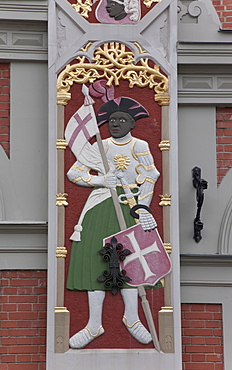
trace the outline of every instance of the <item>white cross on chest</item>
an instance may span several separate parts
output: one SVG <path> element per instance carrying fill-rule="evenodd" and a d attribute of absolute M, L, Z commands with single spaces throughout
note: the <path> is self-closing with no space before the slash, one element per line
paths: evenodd
<path fill-rule="evenodd" d="M 124 262 L 124 266 L 125 266 L 130 262 L 138 258 L 141 264 L 145 274 L 145 280 L 146 280 L 150 277 L 155 275 L 156 277 L 156 274 L 151 271 L 144 256 L 152 252 L 157 252 L 162 253 L 159 249 L 156 241 L 150 246 L 147 247 L 141 250 L 137 241 L 134 234 L 134 230 L 129 234 L 125 236 L 129 238 L 129 239 L 132 246 L 133 246 L 134 250 L 131 255 L 127 256 Z"/>

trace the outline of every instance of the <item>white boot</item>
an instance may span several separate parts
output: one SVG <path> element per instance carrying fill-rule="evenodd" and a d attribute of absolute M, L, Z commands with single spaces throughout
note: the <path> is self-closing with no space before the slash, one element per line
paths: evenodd
<path fill-rule="evenodd" d="M 105 296 L 105 291 L 88 291 L 89 313 L 89 320 L 85 328 L 80 331 L 74 335 L 69 339 L 69 343 L 71 348 L 83 348 L 94 339 L 98 337 L 104 333 L 104 330 L 102 326 L 102 309 Z"/>
<path fill-rule="evenodd" d="M 140 320 L 138 314 L 138 293 L 137 289 L 122 289 L 121 292 L 125 306 L 124 316 L 122 321 L 132 336 L 138 341 L 143 344 L 147 344 L 151 342 L 153 340 L 152 339 L 151 335 L 143 325 Z"/>

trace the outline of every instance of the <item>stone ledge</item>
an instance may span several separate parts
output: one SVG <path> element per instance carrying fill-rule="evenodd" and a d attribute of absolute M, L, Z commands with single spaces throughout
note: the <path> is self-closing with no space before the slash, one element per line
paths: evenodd
<path fill-rule="evenodd" d="M 229 38 L 227 42 L 201 42 L 203 43 L 197 42 L 179 42 L 177 51 L 178 55 L 178 64 L 203 64 L 207 65 L 220 64 L 227 64 L 231 65 L 232 52 L 232 48 L 231 35 L 228 34 Z"/>
<path fill-rule="evenodd" d="M 46 21 L 48 18 L 48 1 L 46 0 L 0 0 L 0 19 L 5 19 L 14 20 L 18 19 L 23 20 L 41 20 Z"/>
<path fill-rule="evenodd" d="M 19 233 L 32 234 L 36 233 L 37 234 L 47 234 L 47 231 L 48 227 L 47 222 L 41 221 L 29 222 L 31 221 L 0 221 L 0 234 L 7 233 L 14 233 L 18 234 Z"/>
<path fill-rule="evenodd" d="M 197 266 L 224 267 L 231 267 L 232 265 L 232 255 L 221 255 L 217 254 L 213 255 L 209 255 L 201 254 L 203 255 L 197 254 L 181 254 L 180 257 L 180 262 L 181 266 Z M 195 280 L 194 283 L 195 285 Z"/>

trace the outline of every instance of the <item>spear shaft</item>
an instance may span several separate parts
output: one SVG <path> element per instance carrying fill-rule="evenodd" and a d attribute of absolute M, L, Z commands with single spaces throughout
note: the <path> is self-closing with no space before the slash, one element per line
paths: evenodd
<path fill-rule="evenodd" d="M 158 352 L 160 352 L 160 347 L 155 327 L 150 307 L 148 300 L 146 298 L 146 292 L 144 288 L 144 286 L 140 286 L 136 289 L 138 289 L 138 293 L 140 297 L 142 300 L 142 306 L 146 319 L 152 338 L 155 347 Z M 126 230 L 127 228 L 123 214 L 119 203 L 117 194 L 115 189 L 110 189 L 111 194 L 116 213 L 120 228 L 121 231 Z M 110 169 L 109 166 L 105 152 L 100 134 L 101 133 L 97 133 L 96 138 L 101 157 L 102 157 L 103 165 L 104 165 L 105 173 L 109 172 Z M 123 186 L 123 180 L 121 177 L 120 180 Z"/>

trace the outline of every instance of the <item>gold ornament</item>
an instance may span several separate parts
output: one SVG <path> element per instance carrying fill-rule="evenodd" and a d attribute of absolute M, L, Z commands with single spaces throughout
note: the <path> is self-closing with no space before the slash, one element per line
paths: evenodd
<path fill-rule="evenodd" d="M 145 4 L 147 8 L 150 8 L 152 4 L 156 2 L 159 3 L 163 0 L 143 0 L 144 6 Z"/>
<path fill-rule="evenodd" d="M 154 90 L 155 96 L 155 100 L 161 105 L 169 105 L 168 82 L 167 77 L 161 73 L 157 65 L 150 67 L 148 58 L 140 58 L 139 65 L 134 65 L 134 56 L 133 52 L 129 51 L 123 43 L 111 42 L 102 45 L 95 50 L 93 58 L 92 57 L 93 62 L 87 62 L 85 56 L 77 57 L 77 63 L 72 65 L 68 64 L 64 70 L 59 75 L 57 81 L 57 98 L 58 104 L 66 105 L 71 98 L 70 87 L 75 83 L 81 84 L 92 83 L 98 79 L 106 79 L 108 87 L 109 86 L 113 85 L 118 86 L 121 79 L 128 81 L 130 89 L 136 86 L 143 88 L 143 87 L 148 87 Z"/>
<path fill-rule="evenodd" d="M 68 144 L 66 141 L 67 140 L 61 139 L 57 139 L 56 143 L 56 147 L 57 149 L 61 149 L 65 150 Z"/>
<path fill-rule="evenodd" d="M 161 199 L 161 202 L 158 204 L 161 206 L 171 206 L 171 195 L 164 194 L 166 195 L 159 195 Z"/>
<path fill-rule="evenodd" d="M 68 102 L 71 98 L 71 93 L 67 92 L 62 92 L 64 91 L 59 92 L 58 90 L 57 95 L 57 104 L 60 105 L 67 105 Z"/>
<path fill-rule="evenodd" d="M 164 243 L 164 246 L 167 253 L 170 254 L 172 253 L 172 247 L 171 243 Z"/>
<path fill-rule="evenodd" d="M 66 248 L 64 247 L 57 247 L 56 250 L 56 257 L 59 258 L 66 258 L 67 252 Z"/>
<path fill-rule="evenodd" d="M 87 52 L 89 48 L 89 47 L 94 43 L 90 42 L 86 44 L 85 47 L 81 48 L 80 50 L 84 52 Z"/>
<path fill-rule="evenodd" d="M 110 139 L 112 143 L 119 146 L 123 146 L 128 144 L 129 143 L 134 139 L 132 138 L 131 138 L 125 142 L 117 142 L 111 137 Z"/>
<path fill-rule="evenodd" d="M 80 167 L 75 164 L 71 167 L 77 169 L 79 172 L 79 176 L 82 171 L 83 175 L 84 176 L 80 176 L 72 180 L 71 182 L 75 184 L 79 181 L 82 181 L 86 183 L 90 186 L 94 186 L 89 182 L 91 181 L 93 177 L 90 173 L 91 169 L 89 167 L 88 170 L 86 166 L 84 166 Z"/>
<path fill-rule="evenodd" d="M 169 313 L 173 312 L 173 307 L 171 306 L 165 306 L 160 308 L 162 309 L 158 312 L 171 312 Z"/>
<path fill-rule="evenodd" d="M 161 106 L 168 106 L 170 102 L 170 95 L 168 93 L 164 92 L 160 92 L 155 95 L 155 101 Z"/>
<path fill-rule="evenodd" d="M 69 312 L 66 307 L 55 307 L 55 313 L 62 312 Z"/>
<path fill-rule="evenodd" d="M 130 163 L 130 158 L 127 156 L 123 154 L 119 154 L 114 156 L 114 163 L 117 170 L 121 170 L 123 171 L 127 168 Z"/>
<path fill-rule="evenodd" d="M 170 149 L 170 141 L 168 140 L 163 140 L 163 142 L 162 140 L 158 146 L 159 147 L 161 151 L 169 151 Z"/>
<path fill-rule="evenodd" d="M 92 11 L 92 7 L 93 3 L 91 0 L 85 0 L 83 3 L 82 0 L 77 0 L 77 2 L 76 4 L 72 4 L 72 6 L 79 14 L 85 18 L 88 18 L 88 13 Z"/>
<path fill-rule="evenodd" d="M 134 197 L 130 198 L 129 198 L 123 201 L 123 204 L 126 205 L 128 204 L 130 208 L 133 208 L 136 204 L 137 206 L 137 203 Z"/>
<path fill-rule="evenodd" d="M 56 206 L 68 206 L 67 198 L 68 194 L 66 193 L 59 193 L 57 194 L 56 195 Z"/>

